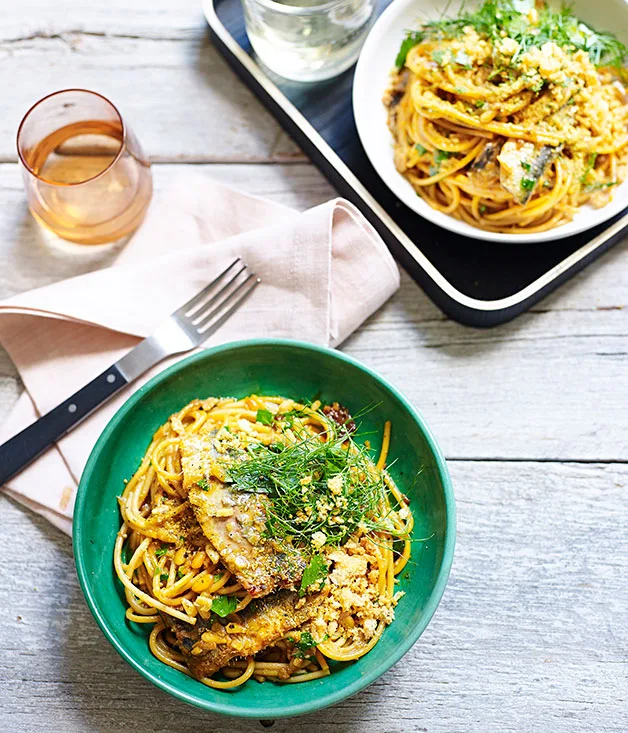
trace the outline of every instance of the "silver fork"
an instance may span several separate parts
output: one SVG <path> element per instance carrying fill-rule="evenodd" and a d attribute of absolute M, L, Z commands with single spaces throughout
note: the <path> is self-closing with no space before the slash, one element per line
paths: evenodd
<path fill-rule="evenodd" d="M 202 344 L 241 304 L 260 281 L 241 259 L 237 258 L 209 284 L 160 324 L 151 336 L 145 339 L 114 364 L 55 408 L 0 446 L 0 486 L 24 468 L 108 399 L 166 357 L 182 353 Z"/>

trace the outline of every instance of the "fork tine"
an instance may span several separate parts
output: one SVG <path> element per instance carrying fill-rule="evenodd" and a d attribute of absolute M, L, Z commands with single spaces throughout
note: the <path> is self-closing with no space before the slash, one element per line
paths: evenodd
<path fill-rule="evenodd" d="M 208 305 L 195 315 L 192 324 L 197 330 L 216 314 L 230 299 L 234 294 L 255 275 L 246 270 L 243 277 L 239 273 L 238 280 L 234 285 L 233 279 L 226 287 L 221 289 Z"/>
<path fill-rule="evenodd" d="M 233 285 L 243 273 L 247 276 L 250 274 L 245 263 L 230 277 L 225 282 L 221 282 L 219 289 L 202 303 L 186 313 L 185 317 L 190 320 L 193 325 L 199 323 L 209 311 L 215 308 L 214 303 L 220 300 L 225 293 L 229 292 Z"/>
<path fill-rule="evenodd" d="M 223 300 L 221 304 L 211 311 L 196 327 L 198 332 L 203 335 L 204 339 L 209 336 L 208 331 L 217 329 L 240 305 L 262 280 L 251 273 L 244 281 Z"/>
<path fill-rule="evenodd" d="M 209 294 L 214 287 L 237 263 L 241 262 L 241 258 L 237 257 L 234 261 L 230 263 L 226 269 L 224 270 L 199 292 L 188 301 L 175 311 L 173 315 L 180 316 L 184 316 L 192 310 L 203 301 L 206 295 Z"/>

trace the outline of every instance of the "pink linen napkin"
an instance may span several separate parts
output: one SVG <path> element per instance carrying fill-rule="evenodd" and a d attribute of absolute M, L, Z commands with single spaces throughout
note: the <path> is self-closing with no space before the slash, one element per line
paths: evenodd
<path fill-rule="evenodd" d="M 351 203 L 337 198 L 300 214 L 286 207 L 234 191 L 197 174 L 184 174 L 152 203 L 145 221 L 119 256 L 115 265 L 15 296 L 0 303 L 0 341 L 16 365 L 26 389 L 0 431 L 1 443 L 84 385 L 153 331 L 157 324 L 214 278 L 234 257 L 240 254 L 263 281 L 238 311 L 203 346 L 256 337 L 281 337 L 301 339 L 323 345 L 338 346 L 399 287 L 399 272 L 382 240 Z M 69 534 L 77 482 L 99 433 L 132 391 L 182 355 L 160 364 L 108 402 L 7 485 L 4 490 Z"/>

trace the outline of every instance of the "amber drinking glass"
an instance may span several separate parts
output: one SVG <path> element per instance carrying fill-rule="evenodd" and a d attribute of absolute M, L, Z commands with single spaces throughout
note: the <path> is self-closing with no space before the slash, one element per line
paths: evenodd
<path fill-rule="evenodd" d="M 79 89 L 70 89 L 54 93 L 37 102 L 26 114 L 18 129 L 17 145 L 30 211 L 39 222 L 63 239 L 82 244 L 98 244 L 117 240 L 131 234 L 142 221 L 152 195 L 152 180 L 149 162 L 134 135 L 111 102 L 98 93 Z"/>

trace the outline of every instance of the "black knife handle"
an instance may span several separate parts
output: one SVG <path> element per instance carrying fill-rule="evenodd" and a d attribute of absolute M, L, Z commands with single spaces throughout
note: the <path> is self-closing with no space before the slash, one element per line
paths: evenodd
<path fill-rule="evenodd" d="M 113 365 L 63 402 L 0 446 L 0 486 L 28 465 L 92 412 L 96 408 L 111 397 L 128 383 L 118 368 Z"/>

